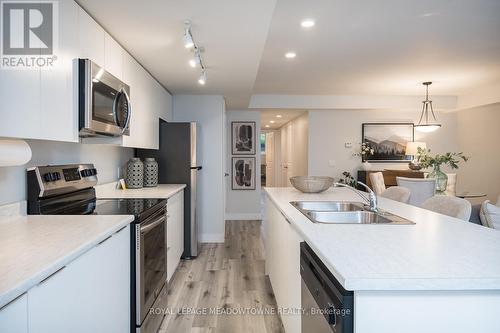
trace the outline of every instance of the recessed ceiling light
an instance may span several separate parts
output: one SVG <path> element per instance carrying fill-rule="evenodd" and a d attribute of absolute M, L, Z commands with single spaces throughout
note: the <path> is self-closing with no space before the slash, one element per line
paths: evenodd
<path fill-rule="evenodd" d="M 315 25 L 315 21 L 311 19 L 305 19 L 301 21 L 301 26 L 304 28 L 310 28 L 314 26 Z"/>
<path fill-rule="evenodd" d="M 276 122 L 273 120 L 271 120 L 270 123 L 273 124 Z"/>
<path fill-rule="evenodd" d="M 296 57 L 296 53 L 292 52 L 287 52 L 285 55 L 286 58 L 291 59 L 292 59 Z"/>
<path fill-rule="evenodd" d="M 280 115 L 276 115 L 277 118 L 282 118 L 282 115 L 278 114 Z"/>
<path fill-rule="evenodd" d="M 266 128 L 269 128 L 271 126 L 269 125 L 265 125 Z"/>

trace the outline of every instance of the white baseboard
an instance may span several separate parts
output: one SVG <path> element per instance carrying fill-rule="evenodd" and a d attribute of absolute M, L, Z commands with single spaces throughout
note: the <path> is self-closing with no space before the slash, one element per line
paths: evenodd
<path fill-rule="evenodd" d="M 261 220 L 262 218 L 262 214 L 258 213 L 226 213 L 225 216 L 225 220 Z"/>
<path fill-rule="evenodd" d="M 202 243 L 224 243 L 224 234 L 201 234 L 199 240 Z"/>

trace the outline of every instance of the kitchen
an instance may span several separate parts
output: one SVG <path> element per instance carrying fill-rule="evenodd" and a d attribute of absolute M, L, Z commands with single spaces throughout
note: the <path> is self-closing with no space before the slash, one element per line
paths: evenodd
<path fill-rule="evenodd" d="M 498 3 L 484 0 L 472 8 L 464 1 L 460 10 L 443 3 L 401 6 L 394 0 L 378 9 L 366 3 L 364 8 L 339 2 L 271 1 L 243 2 L 221 1 L 211 4 L 166 2 L 146 4 L 116 1 L 64 0 L 44 2 L 2 1 L 2 66 L 0 70 L 0 303 L 0 332 L 155 332 L 226 331 L 253 332 L 336 332 L 499 331 L 500 324 L 495 315 L 500 307 L 499 234 L 494 228 L 465 222 L 377 195 L 378 208 L 414 224 L 318 224 L 317 219 L 330 216 L 290 204 L 299 201 L 361 202 L 368 194 L 334 186 L 322 193 L 306 194 L 294 189 L 289 179 L 295 176 L 329 176 L 338 181 L 344 171 L 369 173 L 407 170 L 408 160 L 372 165 L 369 171 L 354 151 L 371 124 L 411 123 L 412 135 L 406 142 L 425 142 L 433 153 L 462 152 L 471 160 L 459 164 L 457 195 L 468 195 L 473 208 L 483 206 L 494 214 L 499 189 L 498 158 L 492 152 L 498 139 L 498 63 L 500 46 L 494 37 L 500 23 Z M 337 317 L 304 315 L 311 300 L 301 282 L 318 273 L 323 284 L 332 287 L 309 308 L 335 303 L 332 294 L 339 296 L 341 307 L 334 305 Z M 434 120 L 442 126 L 433 133 L 417 132 L 423 99 L 432 100 Z M 414 46 L 433 47 L 434 57 L 411 56 L 405 50 Z M 388 47 L 361 55 L 372 41 L 371 30 L 381 32 L 378 41 Z M 474 36 L 482 36 L 454 62 L 446 61 Z M 403 17 L 413 24 L 401 29 L 402 36 L 389 34 Z M 260 133 L 273 133 L 275 141 L 264 148 L 259 144 Z M 274 183 L 261 183 L 261 165 L 273 175 Z M 441 40 L 427 43 L 425 38 L 435 31 Z M 433 80 L 426 95 L 421 83 Z M 459 25 L 472 22 L 473 28 L 460 30 Z M 36 30 L 44 22 L 51 22 L 51 28 Z M 300 274 L 305 262 L 312 269 Z M 468 9 L 477 13 L 472 19 L 466 15 Z M 385 17 L 374 23 L 369 15 Z M 40 60 L 29 66 L 25 59 Z M 486 70 L 471 65 L 479 61 Z"/>

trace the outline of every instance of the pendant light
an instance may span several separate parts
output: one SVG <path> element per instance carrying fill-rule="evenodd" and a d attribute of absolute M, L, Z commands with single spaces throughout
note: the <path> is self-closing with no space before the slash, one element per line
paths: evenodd
<path fill-rule="evenodd" d="M 432 132 L 440 128 L 441 124 L 437 122 L 435 114 L 433 110 L 432 102 L 429 98 L 429 92 L 428 94 L 429 86 L 433 82 L 423 82 L 422 84 L 426 86 L 426 98 L 423 102 L 422 112 L 419 121 L 417 125 L 415 125 L 415 129 L 420 132 L 426 132 L 424 133 Z M 432 119 L 429 117 L 432 116 Z"/>

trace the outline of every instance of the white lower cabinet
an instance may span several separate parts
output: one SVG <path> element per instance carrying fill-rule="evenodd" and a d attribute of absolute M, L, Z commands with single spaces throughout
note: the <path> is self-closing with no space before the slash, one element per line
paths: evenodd
<path fill-rule="evenodd" d="M 130 230 L 127 226 L 73 261 L 28 291 L 29 333 L 56 333 L 79 332 L 83 333 L 94 332 L 121 333 L 129 331 L 130 323 Z"/>
<path fill-rule="evenodd" d="M 27 294 L 25 293 L 6 305 L 0 309 L 0 332 L 5 333 L 28 333 L 28 317 L 27 298 Z"/>
<path fill-rule="evenodd" d="M 301 308 L 301 287 L 300 264 L 300 246 L 301 238 L 292 227 L 285 217 L 269 199 L 266 199 L 266 228 L 265 242 L 266 264 L 266 271 L 269 276 L 279 309 L 282 311 L 281 317 L 286 333 L 301 333 L 301 317 L 299 311 Z"/>
<path fill-rule="evenodd" d="M 183 190 L 168 199 L 167 206 L 167 212 L 168 216 L 167 221 L 167 280 L 169 281 L 179 264 L 184 248 L 184 192 Z"/>

